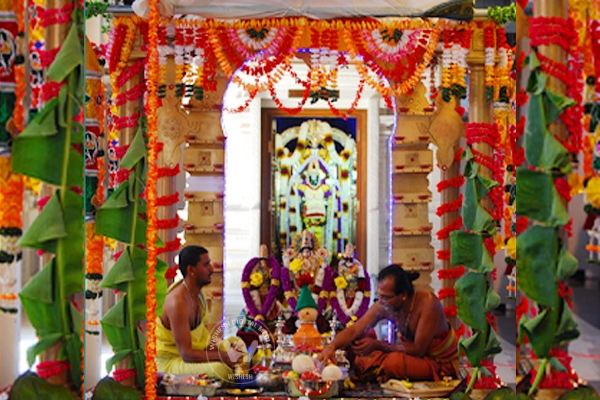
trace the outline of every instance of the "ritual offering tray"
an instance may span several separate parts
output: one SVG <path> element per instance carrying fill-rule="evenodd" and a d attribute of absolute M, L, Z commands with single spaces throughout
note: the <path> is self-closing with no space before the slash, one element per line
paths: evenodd
<path fill-rule="evenodd" d="M 187 375 L 165 374 L 160 383 L 166 394 L 171 395 L 176 395 L 197 396 L 201 395 L 209 397 L 214 396 L 217 390 L 221 385 L 219 381 L 209 379 L 205 376 L 201 375 Z"/>
<path fill-rule="evenodd" d="M 288 379 L 284 378 L 286 382 L 286 391 L 290 396 L 295 397 L 307 396 L 311 399 L 327 399 L 339 395 L 343 386 L 343 381 L 330 381 L 316 380 Z"/>
<path fill-rule="evenodd" d="M 426 398 L 439 397 L 443 397 L 449 394 L 460 384 L 461 380 L 448 380 L 433 382 L 434 381 L 420 382 L 410 382 L 403 380 L 391 379 L 381 385 L 381 387 L 386 394 L 395 396 L 408 398 L 421 397 Z"/>

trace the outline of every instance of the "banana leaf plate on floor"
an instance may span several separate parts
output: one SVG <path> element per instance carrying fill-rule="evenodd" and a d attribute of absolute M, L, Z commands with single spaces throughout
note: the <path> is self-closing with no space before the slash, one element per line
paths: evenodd
<path fill-rule="evenodd" d="M 391 379 L 381 385 L 381 387 L 386 394 L 396 396 L 409 398 L 416 397 L 422 397 L 426 398 L 437 397 L 442 397 L 451 393 L 461 382 L 461 380 L 455 380 L 432 382 L 434 381 L 420 382 L 412 382 L 402 381 L 394 379 Z"/>

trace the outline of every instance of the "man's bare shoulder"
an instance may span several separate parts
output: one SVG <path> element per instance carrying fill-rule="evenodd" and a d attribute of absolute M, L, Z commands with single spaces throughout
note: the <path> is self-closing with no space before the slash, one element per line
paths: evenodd
<path fill-rule="evenodd" d="M 169 316 L 175 312 L 183 310 L 185 305 L 185 299 L 183 295 L 183 291 L 178 288 L 176 288 L 169 292 L 166 297 L 163 306 L 163 315 Z"/>

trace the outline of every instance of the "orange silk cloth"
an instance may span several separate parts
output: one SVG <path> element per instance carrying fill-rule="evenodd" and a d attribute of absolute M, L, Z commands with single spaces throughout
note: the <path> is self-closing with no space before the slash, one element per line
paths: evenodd
<path fill-rule="evenodd" d="M 354 361 L 355 370 L 366 379 L 375 379 L 380 376 L 384 376 L 388 379 L 439 380 L 444 376 L 456 377 L 458 372 L 458 338 L 451 327 L 447 332 L 432 340 L 426 355 L 422 358 L 412 356 L 402 352 L 389 352 L 375 351 L 368 355 L 356 357 Z"/>

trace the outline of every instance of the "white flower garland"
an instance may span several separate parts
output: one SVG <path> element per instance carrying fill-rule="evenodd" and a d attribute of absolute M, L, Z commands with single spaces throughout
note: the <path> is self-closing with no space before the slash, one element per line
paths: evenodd
<path fill-rule="evenodd" d="M 346 298 L 344 289 L 336 288 L 336 296 L 338 300 L 341 309 L 349 318 L 356 314 L 358 310 L 364 299 L 364 295 L 363 291 L 356 291 L 353 303 L 349 309 L 346 305 Z M 365 278 L 365 274 L 363 265 L 359 261 L 354 259 L 353 264 L 358 266 L 358 279 Z M 342 266 L 345 266 L 346 262 L 343 258 L 339 263 L 338 270 L 339 272 Z M 344 276 L 341 273 L 340 276 Z"/>

